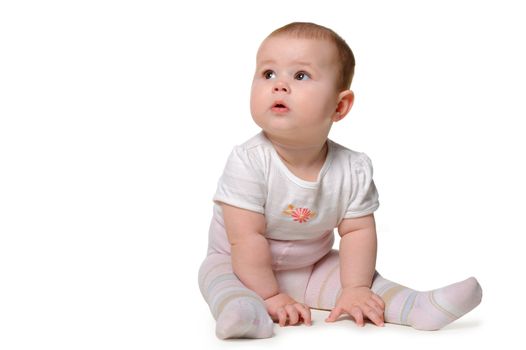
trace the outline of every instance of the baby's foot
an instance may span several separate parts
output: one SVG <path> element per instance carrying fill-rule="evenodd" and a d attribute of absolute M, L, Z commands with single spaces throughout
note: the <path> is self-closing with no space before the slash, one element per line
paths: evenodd
<path fill-rule="evenodd" d="M 415 300 L 413 308 L 408 317 L 409 324 L 414 328 L 422 330 L 436 330 L 441 328 L 456 320 L 473 309 L 480 304 L 482 296 L 482 290 L 477 280 L 473 276 L 463 281 L 438 289 L 431 291 L 419 293 Z"/>
<path fill-rule="evenodd" d="M 384 279 L 380 275 L 375 282 L 373 289 L 378 295 L 380 295 L 386 304 L 384 316 L 386 322 L 411 326 L 416 329 L 423 330 L 437 330 L 456 320 L 473 309 L 481 302 L 482 294 L 482 290 L 476 279 L 472 277 L 460 282 L 435 290 L 424 292 L 419 292 Z"/>
<path fill-rule="evenodd" d="M 268 314 L 264 305 L 251 298 L 236 298 L 227 304 L 217 319 L 216 328 L 216 336 L 221 339 L 236 338 L 268 338 L 272 336 L 273 332 L 273 322 Z"/>

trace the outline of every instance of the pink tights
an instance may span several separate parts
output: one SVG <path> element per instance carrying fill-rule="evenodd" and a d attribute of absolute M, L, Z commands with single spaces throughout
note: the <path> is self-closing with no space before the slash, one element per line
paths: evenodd
<path fill-rule="evenodd" d="M 319 239 L 300 241 L 281 241 L 269 240 L 270 249 L 273 260 L 273 269 L 281 291 L 314 309 L 331 310 L 334 306 L 341 290 L 339 259 L 338 251 L 330 249 L 334 242 L 333 232 L 326 232 Z M 482 291 L 476 279 L 472 277 L 460 282 L 438 289 L 425 292 L 416 291 L 385 279 L 376 272 L 371 289 L 382 298 L 386 305 L 384 314 L 385 322 L 411 326 L 416 329 L 427 330 L 439 329 L 457 319 L 477 306 L 481 302 Z M 269 318 L 263 301 L 260 296 L 243 285 L 233 272 L 232 268 L 229 245 L 223 228 L 220 222 L 213 220 L 210 232 L 208 254 L 199 270 L 199 286 L 202 294 L 209 306 L 213 316 L 219 322 L 222 313 L 229 304 L 231 314 L 236 303 L 242 308 L 254 309 L 259 316 L 250 316 L 252 326 L 256 332 L 240 331 L 223 333 L 217 332 L 220 338 L 235 337 L 246 337 L 261 338 L 270 336 L 271 332 L 268 327 Z M 229 322 L 236 326 L 243 322 L 237 319 Z M 268 328 L 264 331 L 259 331 L 263 326 Z"/>

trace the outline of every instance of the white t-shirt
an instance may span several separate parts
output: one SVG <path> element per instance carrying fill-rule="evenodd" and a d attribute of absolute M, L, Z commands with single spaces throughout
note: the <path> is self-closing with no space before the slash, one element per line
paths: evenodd
<path fill-rule="evenodd" d="M 301 240 L 318 238 L 337 227 L 344 218 L 355 218 L 367 215 L 375 211 L 379 206 L 377 190 L 372 178 L 373 174 L 372 164 L 367 155 L 346 148 L 328 139 L 328 154 L 316 182 L 306 181 L 295 176 L 285 165 L 266 136 L 261 132 L 243 144 L 235 147 L 230 155 L 222 175 L 219 181 L 214 199 L 215 204 L 214 215 L 223 215 L 219 203 L 224 203 L 263 214 L 266 218 L 267 238 L 278 240 Z"/>

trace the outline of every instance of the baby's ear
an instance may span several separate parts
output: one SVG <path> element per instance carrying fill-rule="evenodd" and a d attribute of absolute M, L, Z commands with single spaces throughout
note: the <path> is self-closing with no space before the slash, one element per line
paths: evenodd
<path fill-rule="evenodd" d="M 342 120 L 348 113 L 351 109 L 353 105 L 354 101 L 354 95 L 353 91 L 349 90 L 344 90 L 339 94 L 337 107 L 332 119 L 335 122 Z"/>

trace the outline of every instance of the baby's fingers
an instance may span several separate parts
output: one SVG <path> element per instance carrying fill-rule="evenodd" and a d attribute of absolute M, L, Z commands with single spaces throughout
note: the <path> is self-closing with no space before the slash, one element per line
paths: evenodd
<path fill-rule="evenodd" d="M 349 314 L 354 318 L 356 323 L 359 327 L 363 327 L 364 325 L 364 316 L 362 310 L 358 307 L 354 307 L 350 310 Z"/>
<path fill-rule="evenodd" d="M 332 322 L 336 321 L 341 314 L 342 314 L 343 310 L 341 307 L 336 307 L 330 312 L 329 316 L 324 320 L 327 322 Z"/>
<path fill-rule="evenodd" d="M 300 314 L 303 319 L 305 324 L 308 326 L 312 325 L 310 308 L 307 306 L 297 303 L 299 304 L 295 304 L 296 308 Z"/>
<path fill-rule="evenodd" d="M 365 311 L 365 313 L 366 317 L 370 320 L 376 325 L 381 327 L 384 326 L 383 313 L 378 313 L 376 309 L 375 311 L 375 308 L 370 308 Z"/>
<path fill-rule="evenodd" d="M 368 301 L 367 300 L 366 304 L 373 309 L 383 318 L 384 310 L 384 308 L 375 301 L 377 300 L 372 299 Z"/>
<path fill-rule="evenodd" d="M 294 306 L 295 305 L 286 305 L 285 308 L 289 318 L 289 325 L 293 325 L 297 324 L 299 320 L 299 316 L 298 311 Z"/>
<path fill-rule="evenodd" d="M 278 321 L 280 326 L 283 327 L 285 326 L 287 319 L 287 313 L 283 307 L 279 307 L 277 311 Z"/>

